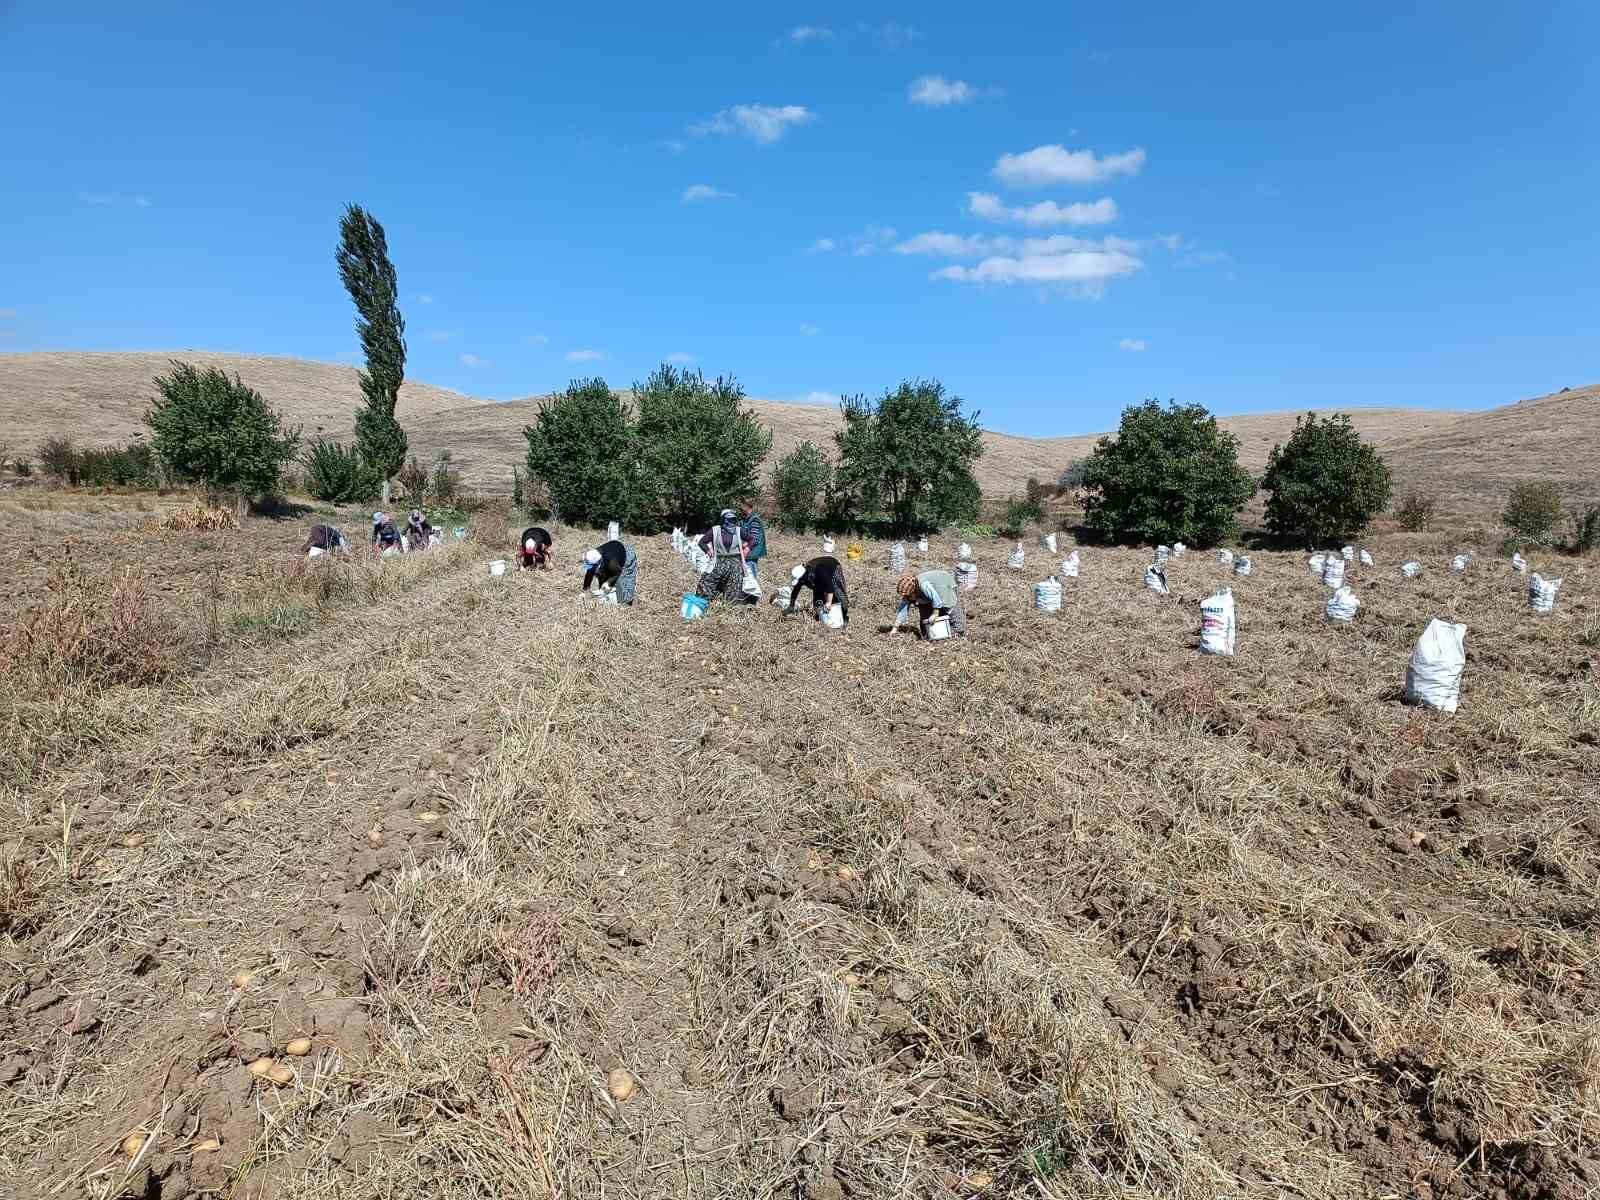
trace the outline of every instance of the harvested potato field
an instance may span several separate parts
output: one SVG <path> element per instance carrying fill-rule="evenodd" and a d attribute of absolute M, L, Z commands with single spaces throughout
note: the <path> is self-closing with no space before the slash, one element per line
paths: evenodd
<path fill-rule="evenodd" d="M 1444 535 L 1382 535 L 1347 576 L 1363 604 L 1353 625 L 1331 625 L 1304 554 L 1255 551 L 1249 578 L 1196 550 L 1169 564 L 1170 596 L 1143 588 L 1147 551 L 1085 547 L 1058 614 L 1033 611 L 1030 590 L 1053 561 L 1039 548 L 1013 573 L 1007 543 L 981 542 L 969 638 L 936 645 L 882 632 L 895 607 L 885 545 L 848 567 L 852 623 L 840 634 L 762 604 L 683 623 L 677 601 L 694 581 L 664 536 L 640 541 L 640 603 L 631 611 L 582 604 L 577 563 L 590 535 L 558 530 L 556 572 L 487 574 L 501 548 L 470 543 L 400 561 L 305 562 L 298 524 L 249 521 L 237 535 L 152 531 L 141 519 L 74 542 L 75 578 L 60 573 L 61 519 L 16 522 L 35 585 L 8 590 L 0 884 L 0 1189 L 31 1197 L 1071 1197 L 1477 1197 L 1570 1200 L 1600 1192 L 1600 619 L 1594 560 L 1534 561 L 1565 580 L 1553 615 L 1530 613 L 1523 580 L 1486 547 L 1459 573 Z M 96 687 L 69 668 L 37 672 L 15 647 L 42 606 L 146 563 L 153 583 L 138 612 L 169 629 L 173 660 L 145 681 Z M 1468 625 L 1460 710 L 1449 716 L 1400 703 L 1410 647 L 1435 615 Z M 1239 605 L 1236 657 L 1198 655 L 1199 600 L 1225 586 Z M 814 551 L 811 538 L 774 536 L 769 583 Z M 950 566 L 954 537 L 911 562 Z"/>

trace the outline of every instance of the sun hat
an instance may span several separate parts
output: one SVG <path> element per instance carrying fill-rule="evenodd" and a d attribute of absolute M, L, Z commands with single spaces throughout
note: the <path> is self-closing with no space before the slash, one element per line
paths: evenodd
<path fill-rule="evenodd" d="M 601 561 L 601 556 L 598 549 L 591 548 L 584 554 L 584 561 L 591 566 L 596 565 Z"/>
<path fill-rule="evenodd" d="M 805 575 L 805 568 L 800 565 L 796 565 L 791 570 L 791 578 L 796 581 L 800 580 Z"/>

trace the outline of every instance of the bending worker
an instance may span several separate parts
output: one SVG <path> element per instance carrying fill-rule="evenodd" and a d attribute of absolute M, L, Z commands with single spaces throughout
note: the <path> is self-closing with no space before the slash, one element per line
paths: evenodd
<path fill-rule="evenodd" d="M 386 514 L 380 511 L 373 514 L 372 544 L 385 550 L 398 548 L 400 544 L 400 536 L 395 527 L 393 520 Z"/>
<path fill-rule="evenodd" d="M 630 605 L 634 603 L 637 578 L 637 552 L 614 538 L 586 552 L 584 558 L 586 570 L 581 591 L 588 592 L 592 583 L 597 592 L 610 587 L 615 589 L 619 603 Z"/>
<path fill-rule="evenodd" d="M 343 532 L 336 527 L 325 524 L 313 524 L 310 529 L 308 536 L 301 548 L 301 554 L 308 553 L 311 549 L 316 548 L 328 553 L 339 552 L 348 552 L 349 548 L 348 542 Z"/>
<path fill-rule="evenodd" d="M 967 628 L 966 619 L 955 577 L 950 571 L 936 569 L 917 573 L 907 573 L 899 579 L 895 588 L 901 600 L 891 632 L 897 631 L 912 607 L 916 607 L 920 619 L 917 628 L 920 633 L 924 623 L 936 616 L 949 616 L 951 633 L 964 638 Z"/>
<path fill-rule="evenodd" d="M 521 534 L 518 552 L 518 566 L 522 569 L 544 568 L 549 570 L 552 565 L 553 540 L 549 532 L 541 527 L 530 527 Z"/>
<path fill-rule="evenodd" d="M 803 566 L 795 566 L 791 571 L 792 583 L 787 608 L 793 611 L 800 589 L 805 588 L 811 589 L 813 613 L 820 619 L 835 603 L 839 604 L 844 622 L 848 625 L 848 598 L 844 573 L 841 564 L 830 554 L 811 559 Z"/>

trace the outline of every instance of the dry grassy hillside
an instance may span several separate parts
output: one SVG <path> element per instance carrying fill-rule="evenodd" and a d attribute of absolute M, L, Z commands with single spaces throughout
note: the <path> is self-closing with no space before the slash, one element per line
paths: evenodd
<path fill-rule="evenodd" d="M 348 436 L 361 396 L 355 367 L 297 359 L 188 350 L 140 352 L 49 352 L 0 354 L 0 415 L 6 442 L 25 452 L 47 436 L 63 433 L 88 446 L 121 442 L 144 430 L 142 416 L 156 395 L 153 378 L 167 370 L 174 358 L 235 373 L 260 392 L 307 435 Z M 421 417 L 445 409 L 469 408 L 487 403 L 423 383 L 407 382 L 401 390 L 401 411 Z"/>
<path fill-rule="evenodd" d="M 1401 487 L 1414 483 L 1435 493 L 1447 508 L 1462 509 L 1500 503 L 1513 482 L 1551 477 L 1564 485 L 1574 499 L 1600 500 L 1600 386 L 1593 385 L 1522 401 L 1485 412 L 1459 415 L 1442 427 L 1413 431 L 1386 447 L 1387 456 Z"/>

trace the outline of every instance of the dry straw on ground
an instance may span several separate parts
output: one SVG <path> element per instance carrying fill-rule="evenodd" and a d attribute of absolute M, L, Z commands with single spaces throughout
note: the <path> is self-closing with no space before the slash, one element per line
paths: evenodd
<path fill-rule="evenodd" d="M 575 568 L 490 579 L 483 549 L 398 561 L 292 566 L 298 532 L 275 532 L 283 570 L 234 578 L 230 604 L 297 597 L 318 613 L 304 633 L 238 645 L 199 674 L 20 719 L 58 748 L 4 795 L 6 878 L 0 1074 L 0 1173 L 62 1196 L 219 1191 L 278 1196 L 1317 1196 L 1579 1197 L 1600 1180 L 1600 1031 L 1596 1025 L 1600 724 L 1592 565 L 1573 562 L 1556 616 L 1536 620 L 1499 562 L 1401 582 L 1396 563 L 1456 547 L 1379 538 L 1377 569 L 1351 571 L 1365 603 L 1354 626 L 1330 627 L 1301 556 L 1257 552 L 1249 580 L 1194 554 L 1171 567 L 1172 597 L 1144 593 L 1139 553 L 1087 548 L 1059 616 L 1030 611 L 1025 577 L 997 569 L 1009 546 L 987 543 L 969 643 L 933 646 L 881 636 L 894 582 L 883 567 L 852 568 L 852 629 L 840 636 L 762 606 L 683 625 L 675 605 L 691 581 L 662 538 L 642 546 L 641 605 L 632 611 L 579 606 Z M 1466 692 L 1455 718 L 1404 708 L 1396 695 L 1412 640 L 1434 614 L 1469 624 Z M 1226 582 L 1240 603 L 1237 658 L 1199 658 L 1197 599 Z M 283 1086 L 251 1077 L 247 1062 L 293 1063 Z M 780 572 L 809 545 L 775 536 Z M 556 551 L 572 564 L 581 537 L 561 530 Z M 118 1150 L 130 1129 L 147 1136 L 136 1160 Z"/>

